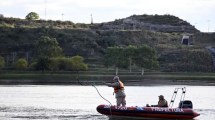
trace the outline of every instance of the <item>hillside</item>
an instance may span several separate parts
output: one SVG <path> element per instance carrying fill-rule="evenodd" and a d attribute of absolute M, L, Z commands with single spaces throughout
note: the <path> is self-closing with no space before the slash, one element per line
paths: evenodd
<path fill-rule="evenodd" d="M 102 59 L 105 53 L 107 47 L 114 46 L 121 46 L 146 44 L 156 49 L 161 68 L 160 71 L 202 71 L 209 72 L 213 71 L 213 67 L 211 55 L 205 48 L 207 45 L 213 46 L 215 42 L 215 35 L 211 34 L 201 33 L 191 25 L 185 21 L 173 16 L 167 15 L 161 16 L 143 15 L 139 16 L 135 15 L 124 19 L 116 20 L 112 22 L 97 24 L 75 24 L 69 21 L 47 21 L 39 20 L 33 21 L 11 18 L 0 18 L 0 55 L 4 57 L 8 65 L 12 64 L 17 59 L 23 57 L 27 59 L 30 63 L 34 55 L 34 45 L 41 35 L 47 35 L 56 38 L 63 49 L 64 54 L 67 56 L 80 55 L 86 58 L 90 66 L 102 66 Z M 187 34 L 192 36 L 192 46 L 181 45 L 182 36 Z"/>
<path fill-rule="evenodd" d="M 15 18 L 8 18 L 0 17 L 0 27 L 18 28 L 39 28 L 43 27 L 48 28 L 50 27 L 54 29 L 68 29 L 85 28 L 89 28 L 89 25 L 85 24 L 78 23 L 76 24 L 70 21 L 64 21 L 56 20 L 58 21 L 49 20 L 45 21 L 47 20 L 30 20 Z"/>
<path fill-rule="evenodd" d="M 177 32 L 184 33 L 182 32 L 191 33 L 195 33 L 200 31 L 196 29 L 196 28 L 189 23 L 177 17 L 170 15 L 134 15 L 123 19 L 119 19 L 112 22 L 103 23 L 99 24 L 96 26 L 98 29 L 109 30 L 123 29 L 126 30 L 150 30 L 160 32 Z"/>

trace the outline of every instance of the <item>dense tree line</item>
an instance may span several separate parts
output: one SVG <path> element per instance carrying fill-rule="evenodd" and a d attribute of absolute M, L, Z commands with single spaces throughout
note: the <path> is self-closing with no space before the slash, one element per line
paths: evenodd
<path fill-rule="evenodd" d="M 214 70 L 212 63 L 213 63 L 212 58 L 210 54 L 207 50 L 198 49 L 192 50 L 194 49 L 186 49 L 188 50 L 172 51 L 163 55 L 159 58 L 159 63 L 161 64 L 160 66 L 163 71 L 170 72 L 213 72 Z"/>
<path fill-rule="evenodd" d="M 59 45 L 59 44 L 55 38 L 51 38 L 48 36 L 41 36 L 37 41 L 35 45 L 35 52 L 33 61 L 28 67 L 28 63 L 26 59 L 22 58 L 19 59 L 12 65 L 14 69 L 19 70 L 25 70 L 29 68 L 31 70 L 39 70 L 46 71 L 44 70 L 53 71 L 66 70 L 70 71 L 74 71 L 87 70 L 88 68 L 87 64 L 84 63 L 84 58 L 80 56 L 77 55 L 72 57 L 65 57 L 62 52 L 62 48 Z M 1 69 L 5 66 L 5 62 L 4 58 L 0 56 L 0 69 Z"/>
<path fill-rule="evenodd" d="M 33 66 L 36 70 L 43 70 L 41 71 L 50 70 L 54 71 L 63 70 L 69 70 L 74 71 L 87 70 L 88 68 L 86 64 L 84 62 L 84 58 L 80 56 L 74 56 L 70 58 L 71 57 L 65 57 L 62 52 L 62 49 L 55 38 L 51 38 L 47 36 L 43 36 L 37 41 L 36 46 L 36 61 Z"/>
<path fill-rule="evenodd" d="M 131 65 L 135 65 L 141 68 L 142 70 L 141 75 L 145 74 L 144 73 L 144 68 L 149 69 L 156 68 L 159 66 L 156 55 L 156 51 L 152 48 L 146 45 L 141 45 L 143 46 L 128 46 L 124 48 L 122 47 L 111 47 L 107 48 L 106 55 L 105 54 L 104 64 L 106 67 L 110 67 L 112 66 L 116 68 L 116 74 L 118 74 L 118 68 L 126 68 L 130 67 L 130 72 L 131 70 Z"/>

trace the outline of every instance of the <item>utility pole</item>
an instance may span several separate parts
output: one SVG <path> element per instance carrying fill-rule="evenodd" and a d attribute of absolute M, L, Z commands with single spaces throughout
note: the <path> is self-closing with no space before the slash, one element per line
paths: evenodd
<path fill-rule="evenodd" d="M 91 24 L 93 24 L 93 18 L 91 13 Z"/>
<path fill-rule="evenodd" d="M 209 33 L 210 21 L 209 19 L 208 22 L 208 33 Z"/>
<path fill-rule="evenodd" d="M 46 20 L 47 8 L 47 0 L 45 0 L 45 20 Z"/>
<path fill-rule="evenodd" d="M 64 13 L 60 14 L 62 15 L 62 22 L 63 20 Z"/>

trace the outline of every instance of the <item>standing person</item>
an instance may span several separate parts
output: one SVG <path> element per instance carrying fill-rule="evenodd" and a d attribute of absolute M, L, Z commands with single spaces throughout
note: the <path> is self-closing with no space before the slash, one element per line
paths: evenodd
<path fill-rule="evenodd" d="M 157 105 L 151 105 L 151 107 L 168 107 L 168 102 L 165 100 L 163 95 L 161 95 L 157 97 L 159 97 L 159 100 Z"/>
<path fill-rule="evenodd" d="M 120 105 L 125 106 L 126 104 L 126 100 L 125 99 L 126 95 L 124 91 L 124 85 L 120 80 L 118 76 L 115 76 L 113 79 L 113 83 L 105 83 L 105 85 L 107 85 L 109 87 L 113 87 L 114 88 L 114 92 L 116 100 L 117 107 L 122 106 Z"/>

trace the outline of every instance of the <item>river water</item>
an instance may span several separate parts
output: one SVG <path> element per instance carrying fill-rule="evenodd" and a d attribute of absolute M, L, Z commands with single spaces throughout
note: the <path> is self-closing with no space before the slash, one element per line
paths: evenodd
<path fill-rule="evenodd" d="M 0 85 L 0 119 L 3 120 L 45 120 L 85 120 L 108 120 L 109 118 L 104 115 L 99 114 L 96 110 L 96 107 L 100 104 L 109 104 L 108 102 L 101 98 L 94 87 L 90 86 L 61 86 L 39 85 L 17 85 L 11 86 Z M 182 86 L 178 85 L 176 86 L 170 85 L 172 86 L 167 86 L 126 86 L 125 91 L 127 95 L 126 99 L 127 101 L 127 106 L 144 106 L 148 103 L 149 104 L 156 104 L 158 100 L 158 95 L 162 94 L 165 96 L 166 100 L 170 101 L 173 94 L 174 89 L 181 87 L 186 87 L 186 94 L 185 99 L 191 100 L 195 111 L 202 114 L 195 119 L 198 120 L 215 120 L 215 86 Z M 103 86 L 96 86 L 96 87 L 104 98 L 108 99 L 112 104 L 115 104 L 115 99 L 113 95 L 113 89 L 109 87 Z M 178 107 L 178 101 L 181 97 L 181 93 L 179 90 L 174 107 Z"/>

